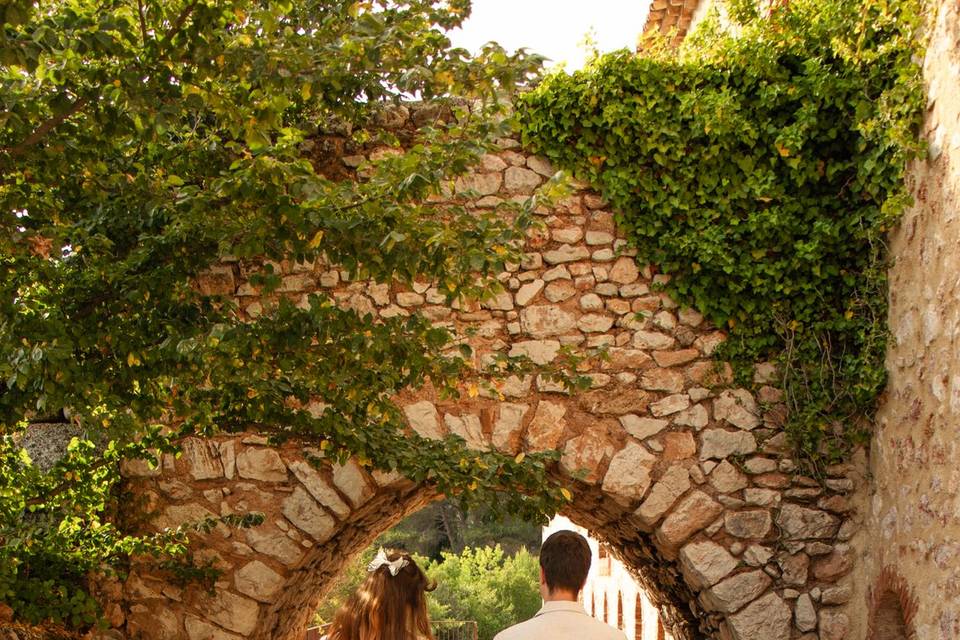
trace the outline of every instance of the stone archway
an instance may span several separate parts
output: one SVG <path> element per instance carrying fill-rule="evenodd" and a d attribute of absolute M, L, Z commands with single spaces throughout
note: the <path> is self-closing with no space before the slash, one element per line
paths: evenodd
<path fill-rule="evenodd" d="M 563 455 L 554 473 L 575 495 L 565 515 L 603 538 L 653 595 L 678 640 L 707 637 L 740 640 L 811 640 L 824 619 L 832 622 L 827 640 L 843 640 L 843 608 L 820 600 L 823 591 L 851 570 L 851 556 L 844 542 L 854 533 L 846 494 L 854 488 L 845 466 L 831 468 L 825 485 L 798 473 L 785 448 L 779 391 L 763 384 L 763 369 L 758 368 L 758 392 L 729 387 L 729 370 L 718 368 L 711 356 L 724 336 L 693 311 L 681 308 L 654 287 L 659 278 L 650 267 L 639 266 L 616 231 L 612 214 L 598 195 L 582 189 L 543 213 L 544 230 L 531 235 L 523 262 L 501 275 L 506 291 L 490 301 L 448 307 L 427 282 L 410 289 L 346 280 L 334 265 L 281 265 L 284 295 L 296 298 L 322 289 L 343 305 L 384 317 L 417 311 L 468 335 L 478 359 L 495 352 L 527 355 L 540 364 L 553 360 L 563 345 L 607 346 L 610 358 L 591 369 L 592 389 L 571 397 L 548 381 L 532 377 L 508 379 L 500 390 L 504 398 L 482 397 L 455 403 L 438 401 L 428 390 L 399 397 L 412 429 L 429 439 L 458 434 L 473 448 L 491 447 L 510 453 L 558 450 Z M 127 464 L 127 488 L 145 499 L 157 528 L 228 512 L 263 511 L 266 523 L 249 531 L 218 530 L 195 537 L 195 555 L 212 561 L 223 571 L 212 595 L 175 585 L 158 573 L 135 569 L 124 586 L 125 625 L 132 638 L 218 640 L 298 638 L 325 586 L 349 559 L 400 519 L 438 496 L 429 487 L 417 486 L 397 475 L 370 471 L 353 462 L 316 472 L 294 442 L 275 450 L 257 435 L 187 440 L 182 459 L 165 458 L 161 470 Z M 544 160 L 523 153 L 516 141 L 504 140 L 500 152 L 487 156 L 476 173 L 457 180 L 449 197 L 462 198 L 468 189 L 480 194 L 468 206 L 489 207 L 507 198 L 526 197 L 554 171 Z M 235 296 L 241 310 L 253 317 L 267 304 L 244 280 L 244 265 L 224 262 L 199 283 L 207 290 Z"/>

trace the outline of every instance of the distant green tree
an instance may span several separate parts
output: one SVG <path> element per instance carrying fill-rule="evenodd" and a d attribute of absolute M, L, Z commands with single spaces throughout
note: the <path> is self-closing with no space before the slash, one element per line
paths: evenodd
<path fill-rule="evenodd" d="M 496 633 L 505 628 L 534 615 L 542 604 L 538 588 L 539 566 L 537 558 L 522 548 L 514 556 L 507 556 L 499 545 L 493 547 L 467 548 L 459 555 L 444 553 L 441 562 L 428 562 L 425 569 L 429 577 L 437 581 L 438 585 L 431 598 L 435 603 L 431 609 L 431 615 L 460 620 L 473 620 L 478 623 L 480 640 L 491 640 Z"/>
<path fill-rule="evenodd" d="M 443 500 L 432 504 L 405 519 L 381 537 L 378 544 L 400 548 L 434 560 L 440 560 L 444 551 L 460 554 L 468 547 L 482 547 L 500 545 L 508 556 L 523 548 L 535 552 L 540 546 L 540 528 L 538 524 L 518 517 L 494 513 L 481 503 L 467 510 L 454 500 Z"/>

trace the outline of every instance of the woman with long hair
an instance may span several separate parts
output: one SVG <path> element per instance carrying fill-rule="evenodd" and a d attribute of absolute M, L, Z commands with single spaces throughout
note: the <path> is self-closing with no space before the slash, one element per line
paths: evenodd
<path fill-rule="evenodd" d="M 356 591 L 337 612 L 326 636 L 326 640 L 434 640 L 428 616 L 425 593 L 434 589 L 436 585 L 432 583 L 407 553 L 394 550 L 386 551 L 381 548 L 375 558 L 367 567 L 368 576 Z"/>

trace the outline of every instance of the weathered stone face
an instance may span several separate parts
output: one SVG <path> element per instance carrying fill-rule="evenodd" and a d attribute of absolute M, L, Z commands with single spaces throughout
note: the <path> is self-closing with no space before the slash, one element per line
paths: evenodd
<path fill-rule="evenodd" d="M 646 499 L 636 513 L 645 526 L 651 526 L 660 519 L 676 501 L 682 495 L 690 488 L 689 472 L 683 466 L 677 465 L 670 468 L 653 487 Z"/>
<path fill-rule="evenodd" d="M 696 532 L 702 529 L 712 522 L 723 511 L 723 507 L 702 491 L 696 490 L 683 499 L 664 521 L 657 531 L 657 539 L 668 549 L 674 549 Z"/>
<path fill-rule="evenodd" d="M 811 509 L 792 504 L 787 504 L 782 508 L 777 520 L 777 524 L 783 531 L 787 539 L 804 539 L 831 538 L 836 534 L 840 523 L 839 519 L 828 513 L 819 510 Z"/>
<path fill-rule="evenodd" d="M 440 416 L 435 406 L 430 401 L 422 401 L 405 406 L 404 411 L 411 426 L 421 437 L 432 439 L 441 439 L 444 434 L 440 426 Z"/>
<path fill-rule="evenodd" d="M 283 515 L 301 530 L 308 534 L 315 540 L 319 542 L 326 541 L 334 529 L 334 519 L 324 511 L 304 489 L 297 487 L 292 495 L 284 500 L 282 511 Z"/>
<path fill-rule="evenodd" d="M 711 541 L 702 541 L 688 544 L 681 549 L 679 556 L 681 569 L 688 582 L 695 587 L 704 588 L 714 585 L 733 571 L 738 566 L 738 561 L 723 547 Z"/>
<path fill-rule="evenodd" d="M 350 513 L 351 507 L 342 499 L 334 488 L 308 461 L 296 461 L 290 464 L 290 469 L 305 488 L 318 502 L 324 505 L 341 518 Z"/>
<path fill-rule="evenodd" d="M 499 417 L 494 425 L 492 436 L 492 442 L 495 448 L 512 454 L 518 452 L 520 447 L 520 435 L 522 428 L 522 421 L 530 406 L 523 404 L 503 403 L 500 407 Z"/>
<path fill-rule="evenodd" d="M 278 592 L 284 583 L 283 577 L 278 573 L 259 560 L 253 560 L 239 569 L 236 573 L 234 579 L 236 589 L 242 594 L 260 601 L 269 603 Z"/>
<path fill-rule="evenodd" d="M 527 449 L 534 452 L 555 449 L 559 443 L 566 426 L 564 419 L 566 408 L 560 404 L 548 401 L 542 401 L 538 404 L 533 418 L 527 429 L 526 441 Z"/>
<path fill-rule="evenodd" d="M 728 622 L 733 640 L 789 640 L 791 636 L 791 628 L 792 616 L 790 608 L 776 593 L 770 593 L 752 603 L 739 612 L 729 617 Z"/>
<path fill-rule="evenodd" d="M 701 601 L 708 610 L 719 611 L 725 613 L 733 613 L 762 594 L 773 581 L 764 571 L 756 570 L 748 572 L 741 573 L 723 580 L 701 594 Z"/>
<path fill-rule="evenodd" d="M 243 478 L 274 482 L 282 482 L 287 480 L 287 470 L 276 451 L 265 448 L 247 448 L 236 459 L 238 474 Z"/>
<path fill-rule="evenodd" d="M 559 353 L 561 346 L 560 342 L 556 340 L 532 340 L 518 342 L 513 345 L 509 353 L 510 357 L 524 356 L 528 358 L 537 365 L 544 365 L 553 361 Z"/>
<path fill-rule="evenodd" d="M 663 431 L 669 424 L 669 420 L 649 418 L 642 418 L 633 414 L 627 414 L 620 417 L 620 422 L 626 431 L 639 440 L 644 440 Z"/>
<path fill-rule="evenodd" d="M 725 514 L 725 530 L 731 535 L 740 538 L 762 539 L 767 536 L 771 529 L 772 519 L 769 511 L 761 509 L 755 509 L 746 511 Z"/>
<path fill-rule="evenodd" d="M 761 424 L 756 403 L 753 397 L 748 391 L 741 389 L 723 391 L 718 399 L 714 401 L 714 417 L 719 421 L 724 421 L 731 425 L 741 429 L 750 430 L 755 428 Z"/>
<path fill-rule="evenodd" d="M 557 306 L 545 305 L 535 305 L 523 309 L 520 314 L 521 328 L 529 335 L 536 338 L 544 338 L 563 334 L 574 329 L 577 320 L 573 313 L 568 312 Z"/>
<path fill-rule="evenodd" d="M 183 443 L 183 458 L 189 470 L 190 476 L 197 480 L 203 480 L 217 478 L 224 476 L 223 465 L 219 458 L 218 452 L 213 449 L 217 445 L 197 438 L 186 438 Z"/>
<path fill-rule="evenodd" d="M 735 455 L 746 455 L 757 450 L 756 440 L 751 434 L 743 432 L 733 432 L 721 429 L 709 429 L 702 432 L 701 439 L 700 458 L 703 460 L 712 458 L 717 459 L 726 458 Z"/>
<path fill-rule="evenodd" d="M 642 445 L 635 443 L 629 443 L 611 459 L 610 466 L 604 478 L 602 488 L 616 498 L 629 502 L 642 498 L 650 484 L 650 471 L 657 458 L 647 451 Z"/>
<path fill-rule="evenodd" d="M 246 531 L 246 542 L 258 552 L 274 558 L 289 567 L 298 564 L 305 552 L 303 548 L 279 531 L 272 531 L 266 527 L 254 527 Z"/>

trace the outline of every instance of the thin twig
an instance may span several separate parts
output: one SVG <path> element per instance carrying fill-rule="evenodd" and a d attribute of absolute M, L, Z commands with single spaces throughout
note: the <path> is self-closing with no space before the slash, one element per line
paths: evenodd
<path fill-rule="evenodd" d="M 75 484 L 72 480 L 65 480 L 43 495 L 25 501 L 25 506 L 33 506 L 47 502 L 62 493 Z M 91 465 L 89 469 L 92 472 L 115 462 L 107 458 L 101 458 Z"/>
<path fill-rule="evenodd" d="M 168 42 L 180 31 L 188 17 L 190 16 L 199 3 L 199 0 L 196 0 L 184 7 L 164 37 L 164 42 Z"/>
<path fill-rule="evenodd" d="M 142 0 L 138 0 L 138 9 L 139 19 L 142 39 L 142 43 L 145 47 L 148 37 L 147 30 L 148 32 L 146 20 L 144 6 Z"/>
<path fill-rule="evenodd" d="M 94 99 L 90 96 L 78 98 L 69 108 L 44 122 L 21 142 L 12 147 L 8 147 L 2 150 L 8 157 L 13 158 L 19 157 L 31 147 L 38 143 L 51 131 L 68 119 L 79 112 Z M 163 43 L 169 42 L 182 28 L 184 24 L 199 3 L 199 0 L 195 0 L 182 10 L 163 38 Z"/>
<path fill-rule="evenodd" d="M 47 134 L 61 124 L 66 120 L 80 111 L 90 102 L 90 97 L 79 97 L 69 108 L 44 122 L 20 143 L 12 147 L 9 147 L 4 150 L 9 157 L 15 158 L 25 153 L 27 149 L 41 141 Z"/>

